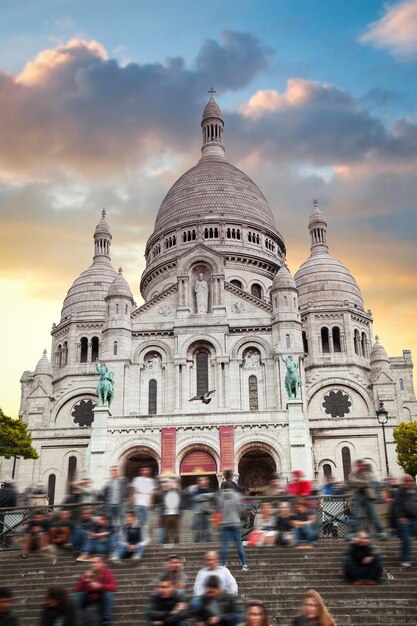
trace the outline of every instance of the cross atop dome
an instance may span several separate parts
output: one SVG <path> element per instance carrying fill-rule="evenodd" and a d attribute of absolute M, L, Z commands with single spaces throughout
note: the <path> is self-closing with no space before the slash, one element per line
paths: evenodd
<path fill-rule="evenodd" d="M 208 93 L 211 95 L 211 99 L 214 99 L 214 93 L 216 93 L 216 91 L 213 87 L 210 87 L 209 91 L 208 89 Z"/>

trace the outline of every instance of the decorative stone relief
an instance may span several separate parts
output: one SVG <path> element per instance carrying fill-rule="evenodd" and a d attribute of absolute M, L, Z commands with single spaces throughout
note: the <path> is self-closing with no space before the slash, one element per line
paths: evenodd
<path fill-rule="evenodd" d="M 162 360 L 159 354 L 157 353 L 152 353 L 149 355 L 147 355 L 145 362 L 145 369 L 150 373 L 155 373 L 160 371 L 161 369 L 162 364 Z"/>
<path fill-rule="evenodd" d="M 259 369 L 261 366 L 261 356 L 260 351 L 254 348 L 250 348 L 245 351 L 243 358 L 243 367 L 246 369 Z"/>
<path fill-rule="evenodd" d="M 241 313 L 245 311 L 245 305 L 243 302 L 237 301 L 233 303 L 231 309 L 232 313 Z"/>
<path fill-rule="evenodd" d="M 77 424 L 81 427 L 90 427 L 94 420 L 94 415 L 93 410 L 96 405 L 92 400 L 82 400 L 74 406 L 71 414 L 74 419 L 74 423 Z"/>
<path fill-rule="evenodd" d="M 325 414 L 334 417 L 343 417 L 350 413 L 350 408 L 352 405 L 351 399 L 347 394 L 340 390 L 332 390 L 326 394 L 323 398 L 322 407 Z"/>
<path fill-rule="evenodd" d="M 159 313 L 160 315 L 165 317 L 171 315 L 171 307 L 167 305 L 162 305 L 159 309 Z"/>

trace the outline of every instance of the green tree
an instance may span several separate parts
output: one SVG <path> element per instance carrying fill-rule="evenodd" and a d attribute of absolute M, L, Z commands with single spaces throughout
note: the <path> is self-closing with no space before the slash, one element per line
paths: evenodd
<path fill-rule="evenodd" d="M 415 478 L 417 474 L 417 425 L 416 421 L 411 423 L 401 423 L 393 430 L 393 437 L 396 443 L 396 448 L 398 463 L 405 473 L 409 474 Z"/>
<path fill-rule="evenodd" d="M 13 419 L 5 415 L 0 407 L 0 456 L 9 459 L 13 457 L 18 457 L 26 459 L 37 459 L 39 455 L 36 450 L 32 447 L 32 442 L 31 435 L 27 429 L 27 425 L 20 419 Z"/>

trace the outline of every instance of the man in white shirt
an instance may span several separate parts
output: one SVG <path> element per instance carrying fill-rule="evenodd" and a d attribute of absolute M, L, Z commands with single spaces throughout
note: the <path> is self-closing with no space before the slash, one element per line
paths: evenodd
<path fill-rule="evenodd" d="M 195 601 L 205 593 L 206 589 L 205 583 L 209 577 L 216 576 L 219 580 L 221 590 L 233 595 L 238 595 L 238 587 L 235 579 L 227 567 L 219 565 L 219 554 L 215 551 L 208 551 L 205 556 L 205 567 L 199 570 L 195 582 L 193 592 L 194 597 L 191 605 L 196 604 Z"/>
<path fill-rule="evenodd" d="M 147 525 L 149 516 L 149 509 L 153 502 L 153 497 L 155 489 L 155 482 L 151 475 L 151 471 L 150 467 L 143 467 L 139 469 L 139 475 L 132 481 L 131 485 L 133 492 L 134 505 L 135 505 L 138 521 L 142 528 L 143 528 Z"/>

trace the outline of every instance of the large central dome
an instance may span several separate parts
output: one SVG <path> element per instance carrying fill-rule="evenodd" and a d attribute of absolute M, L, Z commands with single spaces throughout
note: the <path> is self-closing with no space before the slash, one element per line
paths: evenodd
<path fill-rule="evenodd" d="M 228 162 L 222 154 L 203 155 L 197 164 L 181 176 L 170 189 L 161 205 L 155 224 L 155 232 L 164 231 L 177 226 L 184 222 L 204 220 L 211 215 L 219 215 L 229 220 L 247 223 L 251 225 L 266 228 L 278 234 L 270 208 L 264 196 L 256 184 L 243 172 Z"/>

